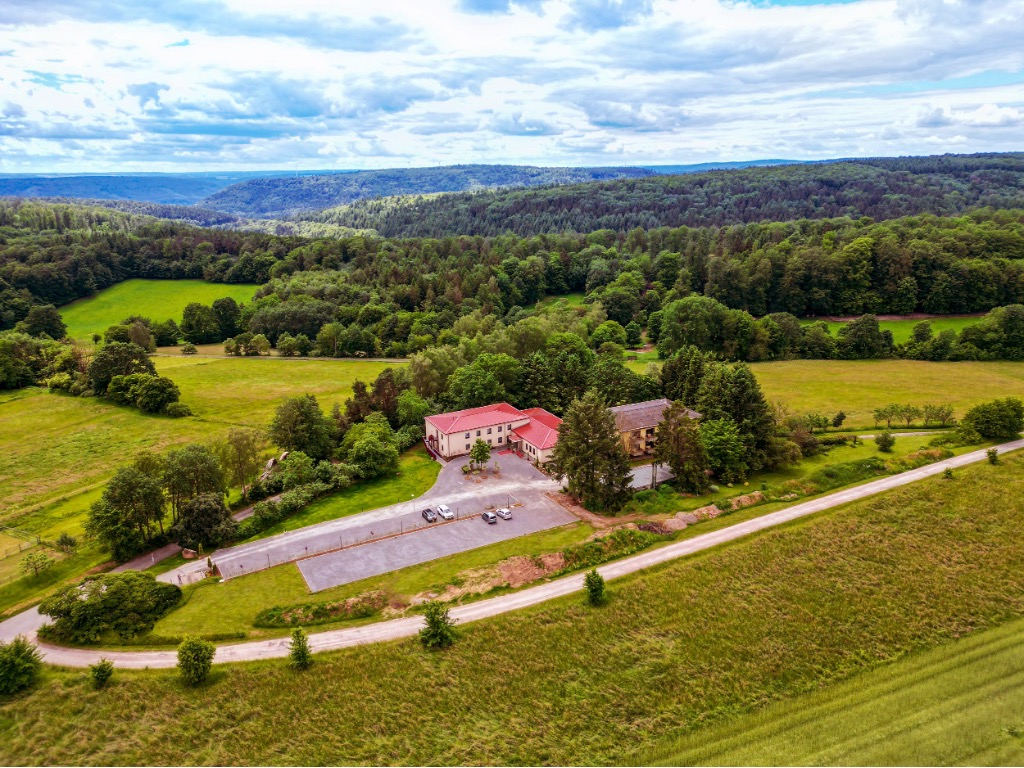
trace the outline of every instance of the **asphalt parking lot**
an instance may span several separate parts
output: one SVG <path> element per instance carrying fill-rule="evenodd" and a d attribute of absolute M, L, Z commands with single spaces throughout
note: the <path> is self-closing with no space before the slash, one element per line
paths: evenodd
<path fill-rule="evenodd" d="M 501 474 L 463 475 L 460 462 L 450 463 L 442 469 L 434 486 L 422 497 L 386 507 L 321 523 L 215 552 L 212 559 L 224 579 L 234 578 L 277 565 L 359 545 L 369 541 L 400 534 L 407 538 L 409 531 L 427 526 L 420 513 L 423 508 L 446 504 L 461 517 L 471 517 L 482 526 L 493 528 L 480 520 L 479 515 L 484 509 L 511 506 L 530 520 L 536 515 L 535 525 L 542 527 L 522 531 L 526 533 L 552 526 L 543 522 L 556 511 L 562 510 L 544 495 L 560 486 L 521 458 L 497 453 L 492 457 L 501 463 Z M 173 580 L 176 574 L 172 571 L 167 580 Z M 509 525 L 510 521 L 500 521 L 499 525 Z M 439 554 L 424 559 L 444 556 Z"/>
<path fill-rule="evenodd" d="M 445 524 L 436 523 L 429 527 L 391 538 L 373 542 L 298 561 L 298 567 L 311 591 L 315 592 L 487 545 L 574 522 L 577 518 L 553 502 L 546 500 L 513 510 L 513 520 L 499 519 L 496 524 L 488 524 L 478 514 Z"/>

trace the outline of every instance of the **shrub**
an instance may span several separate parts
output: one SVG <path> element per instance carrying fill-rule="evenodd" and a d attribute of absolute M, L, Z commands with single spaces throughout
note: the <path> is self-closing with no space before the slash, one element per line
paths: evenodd
<path fill-rule="evenodd" d="M 961 423 L 965 427 L 973 428 L 981 437 L 989 439 L 1010 440 L 1016 439 L 1024 428 L 1024 403 L 1016 398 L 1007 398 L 1000 400 L 995 400 L 977 405 L 968 411 Z"/>
<path fill-rule="evenodd" d="M 181 348 L 181 354 L 186 355 L 193 355 L 197 354 L 197 349 L 194 343 L 189 342 L 185 342 Z"/>
<path fill-rule="evenodd" d="M 0 642 L 0 694 L 8 695 L 16 693 L 29 687 L 35 682 L 41 667 L 41 658 L 37 648 L 24 637 L 20 635 L 8 643 Z"/>
<path fill-rule="evenodd" d="M 94 688 L 99 689 L 103 688 L 113 675 L 114 669 L 113 663 L 106 659 L 102 659 L 94 665 L 89 666 L 91 680 Z"/>
<path fill-rule="evenodd" d="M 954 475 L 952 467 L 946 467 L 943 472 L 943 478 L 950 480 L 954 479 Z"/>
<path fill-rule="evenodd" d="M 181 418 L 191 416 L 194 414 L 193 413 L 188 405 L 179 402 L 175 402 L 167 405 L 164 409 L 164 414 L 172 418 Z"/>
<path fill-rule="evenodd" d="M 875 437 L 877 449 L 882 452 L 888 453 L 892 452 L 895 442 L 895 438 L 889 430 L 886 430 Z"/>
<path fill-rule="evenodd" d="M 987 459 L 990 465 L 998 465 L 1000 462 L 999 453 L 996 448 L 991 448 L 986 451 Z"/>
<path fill-rule="evenodd" d="M 595 568 L 586 574 L 584 580 L 584 585 L 586 590 L 588 603 L 593 606 L 599 606 L 604 604 L 607 598 L 605 580 Z"/>
<path fill-rule="evenodd" d="M 291 634 L 291 640 L 289 652 L 289 664 L 293 669 L 303 670 L 308 668 L 312 663 L 312 655 L 309 649 L 307 634 L 300 628 L 294 628 Z"/>
<path fill-rule="evenodd" d="M 105 632 L 113 631 L 125 640 L 149 631 L 160 617 L 181 600 L 181 590 L 175 585 L 156 581 L 151 574 L 131 571 L 86 577 L 82 582 L 63 586 L 39 605 L 39 612 L 54 619 L 50 633 L 54 638 L 79 643 L 96 643 Z"/>
<path fill-rule="evenodd" d="M 59 549 L 67 554 L 71 554 L 76 549 L 78 545 L 77 539 L 66 532 L 62 532 L 56 541 L 56 545 Z"/>
<path fill-rule="evenodd" d="M 206 679 L 211 669 L 215 652 L 215 648 L 213 644 L 194 636 L 186 636 L 179 645 L 177 653 L 178 661 L 178 668 L 182 678 L 188 684 L 194 686 L 198 685 Z"/>
<path fill-rule="evenodd" d="M 450 617 L 449 608 L 444 604 L 437 601 L 432 601 L 425 604 L 424 609 L 425 626 L 420 630 L 419 637 L 423 645 L 428 648 L 435 649 L 447 648 L 453 644 L 457 637 L 454 621 Z"/>

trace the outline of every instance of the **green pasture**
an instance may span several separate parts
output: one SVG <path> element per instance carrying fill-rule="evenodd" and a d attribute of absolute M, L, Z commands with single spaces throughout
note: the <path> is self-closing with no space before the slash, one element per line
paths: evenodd
<path fill-rule="evenodd" d="M 174 670 L 117 671 L 110 689 L 92 691 L 86 670 L 49 670 L 35 690 L 0 704 L 4 758 L 9 762 L 100 764 L 629 764 L 653 744 L 672 744 L 734 718 L 849 681 L 893 662 L 1024 616 L 1024 528 L 1024 457 L 1016 455 L 997 466 L 982 464 L 959 470 L 953 480 L 936 477 L 609 583 L 610 601 L 598 610 L 587 606 L 579 594 L 461 627 L 457 645 L 445 652 L 426 652 L 414 638 L 318 655 L 311 672 L 295 672 L 282 660 L 218 667 L 207 683 L 193 690 L 182 686 Z M 985 689 L 992 676 L 964 680 L 982 701 L 992 692 L 1020 701 L 1019 673 L 1009 669 L 994 688 Z M 995 711 L 1009 738 L 995 762 L 1017 763 L 1024 759 L 1018 740 L 1020 721 Z M 965 739 L 952 706 L 933 717 L 939 745 Z M 888 762 L 881 739 L 863 762 Z M 867 726 L 848 720 L 836 740 Z"/>
<path fill-rule="evenodd" d="M 768 400 L 780 403 L 796 413 L 819 412 L 830 416 L 840 410 L 847 414 L 846 428 L 871 428 L 874 424 L 872 414 L 875 409 L 890 403 L 900 403 L 921 406 L 928 404 L 952 404 L 959 418 L 971 407 L 983 401 L 1010 396 L 1024 397 L 1024 364 L 1012 362 L 934 362 L 903 360 L 838 361 L 834 360 L 797 360 L 752 364 L 751 366 Z"/>
<path fill-rule="evenodd" d="M 70 338 L 89 339 L 95 333 L 103 333 L 108 327 L 134 315 L 147 317 L 157 323 L 170 319 L 180 324 L 185 307 L 193 302 L 209 305 L 218 299 L 230 296 L 240 303 L 250 303 L 258 286 L 250 284 L 229 284 L 211 283 L 200 280 L 166 280 L 130 279 L 103 290 L 91 297 L 78 300 L 60 308 Z"/>
<path fill-rule="evenodd" d="M 958 334 L 965 328 L 979 322 L 980 317 L 974 316 L 963 317 L 959 316 L 940 317 L 928 318 L 935 336 L 946 330 L 953 330 Z M 906 318 L 895 320 L 879 320 L 879 327 L 883 330 L 890 330 L 896 343 L 906 343 L 910 339 L 914 326 L 923 321 L 919 319 Z M 845 321 L 823 320 L 827 324 L 832 335 L 837 336 L 840 328 L 847 324 Z M 814 318 L 805 318 L 800 322 L 805 325 L 818 321 Z"/>
<path fill-rule="evenodd" d="M 1024 759 L 1024 623 L 1015 621 L 1004 626 L 953 641 L 845 681 L 690 734 L 678 740 L 643 753 L 640 762 L 667 765 L 1019 765 Z"/>

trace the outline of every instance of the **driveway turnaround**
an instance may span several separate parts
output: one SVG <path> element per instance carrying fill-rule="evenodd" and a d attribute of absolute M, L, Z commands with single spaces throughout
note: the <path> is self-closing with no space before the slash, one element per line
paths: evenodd
<path fill-rule="evenodd" d="M 611 579 L 630 574 L 825 510 L 868 497 L 942 473 L 947 468 L 955 468 L 986 460 L 986 448 L 805 502 L 722 529 L 606 564 L 597 569 L 605 579 Z M 583 586 L 584 573 L 576 573 L 538 586 L 453 608 L 449 611 L 452 618 L 462 623 L 469 622 L 532 606 L 579 591 Z M 421 615 L 394 620 L 311 634 L 309 638 L 311 650 L 319 652 L 414 636 L 424 624 Z M 176 651 L 117 652 L 53 646 L 39 643 L 42 654 L 47 663 L 72 667 L 85 667 L 105 658 L 120 668 L 170 668 L 176 665 Z M 290 639 L 286 638 L 219 646 L 214 659 L 215 664 L 287 657 Z M 0 640 L 8 641 L 20 633 L 32 639 L 43 620 L 34 607 L 0 624 Z M 1000 454 L 1024 448 L 1024 440 L 1017 440 L 996 446 Z"/>
<path fill-rule="evenodd" d="M 405 534 L 298 561 L 298 567 L 312 592 L 378 575 L 490 544 L 576 522 L 576 517 L 550 500 L 543 499 L 526 506 L 513 509 L 513 518 L 509 520 L 499 519 L 496 524 L 488 524 L 478 514 L 449 523 L 438 523 Z"/>

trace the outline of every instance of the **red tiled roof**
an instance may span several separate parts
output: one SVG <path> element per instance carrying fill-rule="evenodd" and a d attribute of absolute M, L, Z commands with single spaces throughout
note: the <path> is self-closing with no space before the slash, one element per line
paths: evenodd
<path fill-rule="evenodd" d="M 427 421 L 445 434 L 450 434 L 492 426 L 526 418 L 525 414 L 507 403 L 500 403 L 481 407 L 434 415 L 426 417 Z"/>
<path fill-rule="evenodd" d="M 562 419 L 541 408 L 531 408 L 521 411 L 523 415 L 530 418 L 529 424 L 516 428 L 512 431 L 516 436 L 530 443 L 539 450 L 545 450 L 554 446 L 558 439 L 558 432 Z"/>

